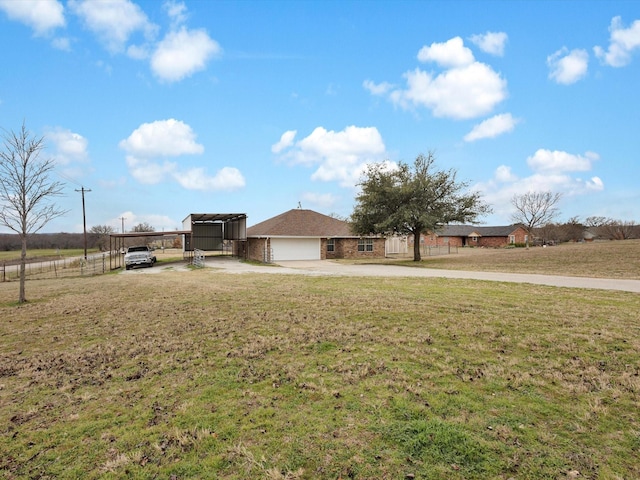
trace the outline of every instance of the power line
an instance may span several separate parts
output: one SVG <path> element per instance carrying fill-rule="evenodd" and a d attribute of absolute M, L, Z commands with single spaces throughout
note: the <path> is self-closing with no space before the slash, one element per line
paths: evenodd
<path fill-rule="evenodd" d="M 54 169 L 54 171 L 56 174 L 57 175 L 63 179 L 79 187 L 82 187 L 82 184 L 69 176 L 58 171 Z"/>

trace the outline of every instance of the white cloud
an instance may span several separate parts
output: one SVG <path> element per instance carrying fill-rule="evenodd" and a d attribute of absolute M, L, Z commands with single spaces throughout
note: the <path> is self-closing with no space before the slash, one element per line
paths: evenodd
<path fill-rule="evenodd" d="M 141 183 L 146 184 L 156 184 L 162 182 L 166 177 L 171 175 L 177 168 L 177 164 L 173 162 L 165 161 L 161 163 L 144 158 L 137 157 L 133 155 L 126 155 L 126 162 L 132 176 Z"/>
<path fill-rule="evenodd" d="M 205 30 L 188 30 L 183 27 L 178 30 L 170 32 L 158 45 L 151 59 L 151 67 L 156 76 L 165 81 L 173 82 L 181 80 L 206 67 L 206 63 L 213 57 L 220 55 L 222 50 L 218 43 L 209 37 Z"/>
<path fill-rule="evenodd" d="M 435 117 L 447 117 L 457 119 L 463 119 L 472 118 L 487 114 L 506 97 L 506 82 L 486 64 L 475 62 L 463 67 L 450 69 L 434 77 L 430 74 L 419 69 L 405 73 L 407 88 L 403 90 L 395 90 L 391 92 L 390 97 L 393 103 L 405 109 L 415 106 L 421 106 L 431 109 Z"/>
<path fill-rule="evenodd" d="M 169 0 L 164 3 L 163 6 L 171 20 L 172 24 L 174 28 L 182 24 L 186 21 L 187 17 L 187 9 L 185 4 L 181 2 L 173 1 Z"/>
<path fill-rule="evenodd" d="M 311 177 L 313 180 L 326 181 L 337 181 L 341 186 L 352 187 L 357 183 L 366 164 L 382 160 L 385 154 L 385 147 L 381 135 L 375 127 L 362 127 L 350 126 L 341 131 L 328 131 L 322 127 L 318 127 L 308 136 L 283 150 L 282 158 L 293 164 L 299 164 L 318 167 Z"/>
<path fill-rule="evenodd" d="M 67 129 L 55 128 L 47 131 L 45 135 L 47 142 L 50 142 L 53 146 L 55 162 L 59 165 L 68 165 L 74 162 L 86 162 L 88 158 L 87 148 L 88 144 L 87 139 L 82 136 Z"/>
<path fill-rule="evenodd" d="M 294 130 L 290 130 L 283 133 L 280 139 L 276 144 L 272 145 L 271 149 L 272 153 L 279 153 L 292 145 L 296 135 L 298 131 Z"/>
<path fill-rule="evenodd" d="M 66 51 L 70 51 L 71 49 L 71 42 L 69 38 L 65 37 L 59 37 L 58 38 L 54 38 L 51 42 L 53 47 L 59 50 Z"/>
<path fill-rule="evenodd" d="M 128 0 L 105 0 L 101 1 L 83 0 L 70 0 L 69 5 L 72 11 L 81 18 L 89 30 L 96 34 L 110 52 L 115 53 L 123 51 L 130 37 L 137 31 L 143 32 L 148 39 L 152 38 L 157 32 L 157 26 L 150 22 L 146 15 L 139 6 Z"/>
<path fill-rule="evenodd" d="M 459 67 L 468 65 L 474 62 L 474 56 L 470 49 L 464 46 L 463 41 L 460 37 L 455 37 L 443 43 L 433 43 L 429 46 L 425 46 L 420 49 L 417 56 L 418 60 L 422 62 L 434 62 L 443 67 Z"/>
<path fill-rule="evenodd" d="M 159 232 L 165 229 L 169 231 L 178 230 L 181 223 L 165 215 L 153 214 L 137 214 L 131 211 L 126 211 L 121 213 L 115 218 L 107 220 L 105 224 L 110 226 L 117 232 L 121 232 L 124 224 L 124 231 L 130 231 L 137 225 L 144 223 L 152 226 L 155 230 Z"/>
<path fill-rule="evenodd" d="M 302 194 L 302 202 L 303 208 L 307 203 L 313 207 L 321 208 L 325 210 L 332 207 L 336 205 L 338 198 L 337 200 L 336 196 L 330 193 L 322 194 L 310 192 L 306 192 Z"/>
<path fill-rule="evenodd" d="M 469 39 L 483 51 L 490 54 L 503 57 L 505 45 L 508 39 L 507 33 L 502 32 L 488 32 L 485 34 L 472 35 Z"/>
<path fill-rule="evenodd" d="M 129 137 L 119 143 L 120 148 L 127 152 L 126 161 L 132 176 L 142 183 L 149 184 L 156 184 L 168 179 L 172 179 L 186 189 L 206 191 L 229 191 L 244 187 L 245 181 L 240 171 L 232 167 L 223 167 L 213 176 L 208 175 L 204 167 L 182 167 L 177 161 L 169 161 L 168 157 L 179 157 L 186 155 L 202 154 L 205 148 L 196 142 L 196 135 L 188 124 L 174 119 L 170 119 L 141 124 Z M 164 158 L 161 162 L 158 158 Z"/>
<path fill-rule="evenodd" d="M 629 28 L 623 28 L 621 16 L 617 16 L 612 19 L 609 30 L 611 31 L 609 47 L 606 51 L 600 46 L 593 47 L 596 55 L 603 63 L 613 67 L 621 67 L 631 63 L 631 56 L 634 51 L 640 49 L 640 20 L 635 20 Z"/>
<path fill-rule="evenodd" d="M 595 176 L 589 180 L 585 182 L 585 185 L 587 189 L 595 191 L 600 191 L 604 190 L 604 183 L 599 177 Z"/>
<path fill-rule="evenodd" d="M 496 169 L 494 177 L 496 181 L 501 183 L 508 182 L 515 182 L 518 178 L 512 171 L 511 167 L 502 165 Z"/>
<path fill-rule="evenodd" d="M 465 46 L 461 37 L 455 37 L 443 43 L 433 43 L 420 49 L 417 59 L 422 62 L 434 62 L 445 69 L 440 73 L 431 73 L 418 68 L 403 75 L 406 80 L 406 88 L 396 88 L 386 82 L 376 84 L 368 79 L 362 84 L 372 95 L 386 95 L 393 104 L 404 109 L 423 107 L 431 110 L 434 116 L 461 119 L 473 118 L 488 114 L 507 96 L 506 81 L 488 65 L 475 60 L 472 51 Z"/>
<path fill-rule="evenodd" d="M 604 190 L 604 183 L 599 177 L 594 176 L 587 180 L 573 176 L 571 172 L 583 172 L 591 169 L 593 161 L 599 159 L 598 153 L 588 152 L 583 155 L 576 155 L 565 152 L 540 149 L 527 159 L 527 163 L 532 170 L 530 175 L 521 177 L 513 173 L 511 167 L 503 165 L 499 166 L 490 180 L 476 184 L 474 189 L 483 193 L 484 200 L 493 206 L 495 214 L 507 217 L 514 211 L 510 201 L 515 195 L 530 191 L 551 191 L 560 193 L 566 197 L 585 195 Z"/>
<path fill-rule="evenodd" d="M 562 151 L 553 151 L 545 149 L 538 149 L 535 154 L 527 159 L 527 163 L 532 170 L 539 172 L 564 172 L 587 171 L 591 170 L 593 162 L 599 159 L 598 155 L 592 152 L 587 152 L 584 156 L 580 155 L 572 154 Z"/>
<path fill-rule="evenodd" d="M 387 94 L 391 90 L 392 90 L 394 86 L 388 82 L 384 82 L 377 84 L 370 80 L 365 80 L 363 83 L 363 87 L 367 90 L 373 95 L 379 96 Z"/>
<path fill-rule="evenodd" d="M 514 118 L 509 112 L 505 114 L 500 114 L 490 118 L 473 127 L 472 131 L 465 135 L 464 140 L 468 142 L 486 138 L 494 138 L 504 133 L 512 132 L 519 120 Z"/>
<path fill-rule="evenodd" d="M 172 176 L 180 185 L 189 190 L 212 191 L 232 191 L 237 190 L 245 186 L 245 179 L 239 170 L 233 167 L 224 167 L 213 176 L 208 176 L 204 168 L 195 168 L 189 169 L 184 172 L 172 171 Z"/>
<path fill-rule="evenodd" d="M 137 60 L 145 60 L 150 56 L 149 49 L 148 45 L 130 45 L 127 49 L 127 56 L 132 59 Z"/>
<path fill-rule="evenodd" d="M 557 83 L 567 85 L 575 83 L 586 75 L 588 68 L 589 55 L 584 49 L 575 49 L 569 52 L 567 48 L 564 47 L 553 54 L 547 57 L 547 64 L 550 70 L 549 74 L 549 78 L 555 80 Z"/>
<path fill-rule="evenodd" d="M 132 155 L 144 157 L 171 156 L 177 156 L 187 154 L 200 154 L 204 152 L 204 147 L 196 142 L 196 135 L 188 124 L 174 119 L 168 119 L 140 125 L 127 139 L 120 142 L 120 147 Z"/>
<path fill-rule="evenodd" d="M 4 11 L 8 17 L 12 20 L 18 21 L 32 28 L 35 34 L 40 36 L 48 34 L 54 29 L 65 26 L 64 7 L 58 0 L 43 1 L 39 0 L 0 0 L 0 10 Z"/>
<path fill-rule="evenodd" d="M 219 44 L 209 36 L 205 30 L 191 30 L 183 26 L 188 17 L 187 8 L 183 2 L 171 0 L 165 2 L 162 7 L 170 19 L 170 30 L 160 41 L 156 41 L 159 27 L 150 20 L 141 8 L 130 0 L 69 0 L 69 8 L 83 20 L 86 27 L 95 34 L 111 53 L 125 53 L 131 58 L 137 60 L 150 60 L 150 68 L 156 77 L 166 82 L 176 82 L 204 69 L 210 59 L 221 54 L 222 50 Z M 145 35 L 143 40 L 130 44 L 130 40 L 137 32 Z"/>

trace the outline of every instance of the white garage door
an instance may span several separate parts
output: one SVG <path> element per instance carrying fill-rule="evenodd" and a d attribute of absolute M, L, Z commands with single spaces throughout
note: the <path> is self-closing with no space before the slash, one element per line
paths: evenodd
<path fill-rule="evenodd" d="M 320 260 L 320 239 L 310 239 L 304 238 L 300 239 L 282 238 L 271 238 L 271 245 L 275 262 L 290 260 Z"/>

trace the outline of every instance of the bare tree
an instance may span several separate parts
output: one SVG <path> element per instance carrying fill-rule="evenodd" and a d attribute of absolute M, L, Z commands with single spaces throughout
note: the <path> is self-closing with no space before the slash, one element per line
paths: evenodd
<path fill-rule="evenodd" d="M 560 193 L 548 192 L 530 192 L 519 195 L 514 195 L 511 202 L 516 210 L 512 215 L 512 220 L 516 223 L 522 224 L 527 231 L 526 247 L 529 248 L 530 238 L 534 230 L 551 222 L 560 213 L 556 206 L 561 197 Z"/>
<path fill-rule="evenodd" d="M 54 167 L 54 160 L 40 158 L 40 154 L 44 147 L 44 137 L 33 137 L 24 124 L 19 132 L 5 132 L 3 136 L 4 144 L 0 154 L 0 203 L 2 207 L 0 214 L 0 223 L 18 234 L 21 241 L 20 274 L 19 303 L 26 302 L 25 285 L 27 246 L 28 235 L 37 232 L 53 219 L 66 213 L 51 202 L 52 198 L 62 194 L 63 183 L 51 181 L 49 177 Z"/>
<path fill-rule="evenodd" d="M 607 223 L 611 220 L 606 217 L 602 216 L 590 216 L 586 218 L 585 223 L 586 226 L 591 228 L 592 227 L 600 227 L 607 224 Z"/>
<path fill-rule="evenodd" d="M 149 224 L 145 222 L 143 222 L 133 227 L 132 232 L 154 232 L 155 228 Z"/>
<path fill-rule="evenodd" d="M 106 251 L 109 244 L 109 236 L 113 233 L 115 233 L 115 229 L 108 225 L 94 225 L 89 231 L 92 239 L 92 243 L 100 249 L 100 251 Z"/>
<path fill-rule="evenodd" d="M 601 226 L 602 230 L 607 237 L 608 238 L 614 240 L 623 240 L 633 238 L 634 231 L 636 225 L 634 221 L 627 221 L 610 219 L 605 225 Z"/>
<path fill-rule="evenodd" d="M 638 237 L 638 224 L 634 221 L 616 220 L 616 219 L 600 216 L 593 216 L 586 219 L 586 224 L 600 236 L 607 239 L 614 240 L 622 240 Z"/>

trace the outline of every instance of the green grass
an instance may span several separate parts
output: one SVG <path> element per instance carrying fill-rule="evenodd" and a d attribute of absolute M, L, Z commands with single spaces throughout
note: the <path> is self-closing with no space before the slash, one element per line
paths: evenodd
<path fill-rule="evenodd" d="M 640 433 L 639 404 L 640 296 L 629 293 L 440 279 L 393 279 L 222 274 L 213 268 L 153 275 L 116 275 L 28 283 L 33 301 L 20 307 L 14 305 L 15 285 L 0 283 L 0 472 L 7 478 L 213 478 L 234 479 L 397 478 L 452 479 L 565 478 L 570 471 L 579 471 L 582 478 L 639 478 Z"/>

